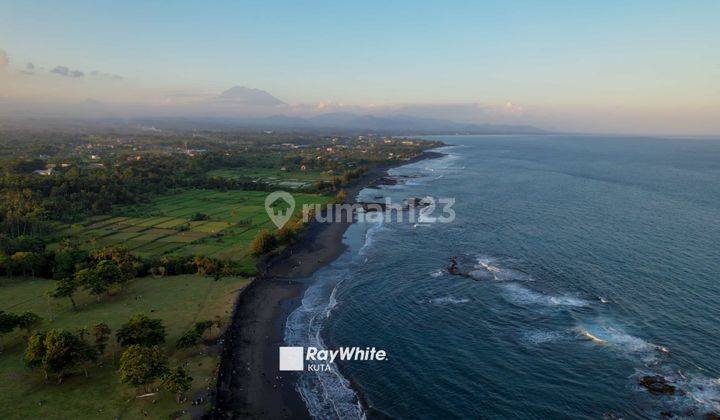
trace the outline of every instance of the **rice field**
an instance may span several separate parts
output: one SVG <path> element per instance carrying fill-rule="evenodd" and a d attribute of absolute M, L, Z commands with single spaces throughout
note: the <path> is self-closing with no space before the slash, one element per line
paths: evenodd
<path fill-rule="evenodd" d="M 245 168 L 229 169 L 220 169 L 211 171 L 207 174 L 213 176 L 218 176 L 231 179 L 250 178 L 283 188 L 294 189 L 304 188 L 313 186 L 316 181 L 321 180 L 328 180 L 332 179 L 332 175 L 324 172 L 310 170 L 306 171 L 284 171 L 277 169 L 254 169 L 249 171 Z"/>
<path fill-rule="evenodd" d="M 223 192 L 211 190 L 188 190 L 176 194 L 159 196 L 150 203 L 117 208 L 112 215 L 95 216 L 77 224 L 64 226 L 60 234 L 64 237 L 76 237 L 89 249 L 111 246 L 123 246 L 139 256 L 182 255 L 199 255 L 239 261 L 249 260 L 249 244 L 261 229 L 275 229 L 265 210 L 264 203 L 267 192 L 249 191 L 235 191 Z M 293 194 L 296 204 L 294 215 L 299 217 L 303 204 L 328 202 L 329 197 L 311 194 Z M 205 215 L 207 220 L 193 220 L 197 214 Z"/>

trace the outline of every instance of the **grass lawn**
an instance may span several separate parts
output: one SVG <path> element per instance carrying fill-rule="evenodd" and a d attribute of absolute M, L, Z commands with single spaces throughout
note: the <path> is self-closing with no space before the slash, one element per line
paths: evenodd
<path fill-rule="evenodd" d="M 81 239 L 88 249 L 120 245 L 141 256 L 158 256 L 166 254 L 209 256 L 237 261 L 248 267 L 253 267 L 253 258 L 249 254 L 249 243 L 261 229 L 274 230 L 264 206 L 264 200 L 268 193 L 259 191 L 231 191 L 225 192 L 195 189 L 156 197 L 152 202 L 141 205 L 118 207 L 114 215 L 96 216 L 77 224 L 60 226 L 61 237 L 72 236 Z M 329 196 L 295 193 L 294 197 L 296 201 L 295 216 L 301 214 L 303 204 L 324 204 L 331 200 Z M 209 220 L 193 221 L 189 220 L 198 212 L 208 216 Z M 302 173 L 307 178 L 312 174 Z"/>
<path fill-rule="evenodd" d="M 133 280 L 124 290 L 97 303 L 93 297 L 81 293 L 76 299 L 80 308 L 76 313 L 72 311 L 69 301 L 49 298 L 46 293 L 53 289 L 53 282 L 45 279 L 15 278 L 0 278 L 0 309 L 14 313 L 33 311 L 44 318 L 40 329 L 60 328 L 74 330 L 83 327 L 89 328 L 102 321 L 114 331 L 100 367 L 90 367 L 88 379 L 79 371 L 66 379 L 60 386 L 52 381 L 45 385 L 41 371 L 31 371 L 24 366 L 25 332 L 16 331 L 3 337 L 4 349 L 0 356 L 0 418 L 144 418 L 143 410 L 152 418 L 166 418 L 185 409 L 194 409 L 189 401 L 181 405 L 176 403 L 173 395 L 163 390 L 156 396 L 138 399 L 136 390 L 119 382 L 117 367 L 120 351 L 114 339 L 114 332 L 134 314 L 140 313 L 162 320 L 168 332 L 165 349 L 170 358 L 169 366 L 186 365 L 194 379 L 191 390 L 187 394 L 190 400 L 213 384 L 219 354 L 202 344 L 190 350 L 176 351 L 174 346 L 177 339 L 197 321 L 214 319 L 217 315 L 229 320 L 234 301 L 239 291 L 248 284 L 248 279 L 229 277 L 216 281 L 209 277 L 184 275 L 158 278 L 148 277 Z M 213 329 L 212 334 L 217 335 L 218 331 Z"/>

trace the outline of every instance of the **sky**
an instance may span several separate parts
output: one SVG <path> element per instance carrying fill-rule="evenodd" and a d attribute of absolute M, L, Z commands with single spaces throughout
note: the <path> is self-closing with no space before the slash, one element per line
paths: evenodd
<path fill-rule="evenodd" d="M 319 109 L 388 109 L 417 104 L 437 106 L 443 116 L 462 103 L 479 112 L 463 119 L 529 123 L 554 129 L 588 131 L 720 134 L 720 1 L 418 1 L 196 1 L 0 1 L 0 98 L 41 102 L 75 102 L 89 99 L 106 102 L 163 104 L 183 98 L 205 98 L 237 85 L 263 89 L 292 106 L 311 105 Z"/>

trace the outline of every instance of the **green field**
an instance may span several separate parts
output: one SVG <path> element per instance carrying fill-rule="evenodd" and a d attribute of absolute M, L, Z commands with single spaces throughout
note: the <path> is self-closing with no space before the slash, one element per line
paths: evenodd
<path fill-rule="evenodd" d="M 54 288 L 51 280 L 23 278 L 0 278 L 0 310 L 16 313 L 31 311 L 45 318 L 39 329 L 61 328 L 72 330 L 104 322 L 114 331 L 137 312 L 162 319 L 168 333 L 165 349 L 170 358 L 169 366 L 173 367 L 184 363 L 194 379 L 192 389 L 187 393 L 189 401 L 203 393 L 215 378 L 214 371 L 218 361 L 217 351 L 211 351 L 203 346 L 176 352 L 174 345 L 180 335 L 189 329 L 195 321 L 213 319 L 216 315 L 229 319 L 237 293 L 248 284 L 248 279 L 227 276 L 219 281 L 206 277 L 187 275 L 160 278 L 146 277 L 133 280 L 126 289 L 97 303 L 93 297 L 79 293 L 79 311 L 73 312 L 68 301 L 49 298 L 46 293 Z M 201 411 L 201 407 L 192 407 L 189 402 L 177 404 L 170 393 L 161 390 L 159 395 L 140 399 L 136 398 L 136 390 L 119 382 L 117 371 L 119 348 L 112 337 L 100 367 L 90 367 L 88 379 L 79 371 L 59 385 L 52 380 L 45 385 L 41 372 L 28 370 L 22 361 L 25 344 L 24 331 L 16 331 L 4 337 L 4 349 L 0 356 L 0 418 L 143 418 L 143 410 L 152 418 L 167 418 L 183 409 Z"/>
<path fill-rule="evenodd" d="M 225 178 L 234 179 L 249 178 L 265 182 L 272 185 L 293 189 L 312 187 L 317 180 L 331 180 L 333 176 L 325 172 L 309 170 L 305 171 L 293 170 L 295 171 L 284 171 L 277 169 L 263 169 L 255 168 L 251 169 L 237 168 L 219 169 L 208 172 L 209 176 L 219 176 Z"/>
<path fill-rule="evenodd" d="M 95 216 L 81 223 L 64 227 L 60 235 L 76 237 L 82 240 L 88 249 L 122 245 L 139 256 L 159 256 L 164 254 L 185 255 L 199 255 L 234 260 L 252 268 L 253 262 L 249 254 L 249 244 L 260 229 L 275 229 L 266 212 L 264 202 L 267 192 L 247 191 L 236 191 L 222 192 L 211 190 L 189 190 L 176 194 L 160 196 L 148 204 L 120 207 L 114 212 L 118 215 Z M 304 203 L 325 203 L 329 200 L 327 196 L 293 193 L 296 202 L 295 215 L 300 215 Z M 209 216 L 208 220 L 189 221 L 197 212 Z"/>

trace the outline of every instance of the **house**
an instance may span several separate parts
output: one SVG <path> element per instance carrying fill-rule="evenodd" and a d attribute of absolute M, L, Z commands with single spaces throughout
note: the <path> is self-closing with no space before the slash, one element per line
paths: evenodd
<path fill-rule="evenodd" d="M 193 157 L 196 155 L 201 154 L 207 152 L 207 150 L 205 149 L 186 149 L 185 152 L 188 156 Z"/>
<path fill-rule="evenodd" d="M 54 167 L 50 167 L 46 169 L 39 169 L 32 172 L 35 174 L 37 174 L 43 176 L 47 176 L 56 174 L 57 172 Z"/>

